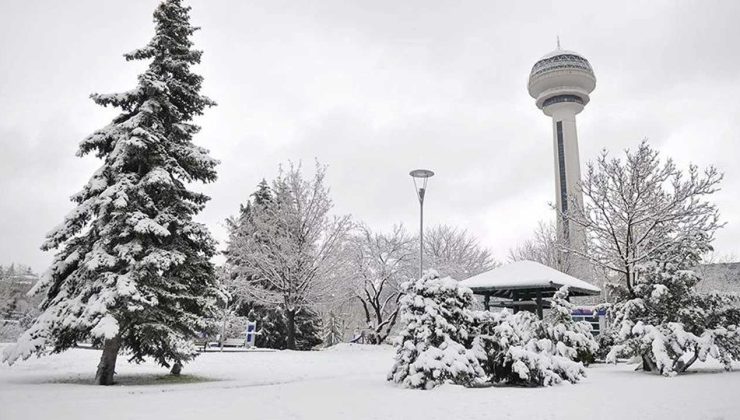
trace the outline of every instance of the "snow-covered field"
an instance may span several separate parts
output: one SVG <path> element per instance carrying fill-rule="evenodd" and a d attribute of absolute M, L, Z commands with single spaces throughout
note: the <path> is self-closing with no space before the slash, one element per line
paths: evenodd
<path fill-rule="evenodd" d="M 340 345 L 330 350 L 309 352 L 206 353 L 184 368 L 185 376 L 180 384 L 167 381 L 166 371 L 153 364 L 134 365 L 119 357 L 117 378 L 121 385 L 106 387 L 89 385 L 100 354 L 93 350 L 78 349 L 62 354 L 0 367 L 0 420 L 89 419 L 190 419 L 205 420 L 228 419 L 439 419 L 449 420 L 460 419 L 734 419 L 740 418 L 740 370 L 724 374 L 718 366 L 704 365 L 681 377 L 667 378 L 635 372 L 627 365 L 596 365 L 588 369 L 588 378 L 576 385 L 567 384 L 546 388 L 499 388 L 468 389 L 457 386 L 445 386 L 429 391 L 405 390 L 386 382 L 385 376 L 392 364 L 393 349 L 386 347 Z"/>

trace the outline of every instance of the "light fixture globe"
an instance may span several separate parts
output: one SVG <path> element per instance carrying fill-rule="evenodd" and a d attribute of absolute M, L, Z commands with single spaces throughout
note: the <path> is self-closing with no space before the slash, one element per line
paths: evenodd
<path fill-rule="evenodd" d="M 422 169 L 415 169 L 417 170 L 413 170 L 408 174 L 414 178 L 428 178 L 434 175 L 434 172 L 430 170 Z"/>
<path fill-rule="evenodd" d="M 588 60 L 578 53 L 558 48 L 554 51 L 540 58 L 534 65 L 530 73 L 528 85 L 528 93 L 536 100 L 536 104 L 547 116 L 552 116 L 555 108 L 569 107 L 577 115 L 590 100 L 589 94 L 595 89 L 596 79 L 592 68 Z"/>
<path fill-rule="evenodd" d="M 434 176 L 434 172 L 430 170 L 424 169 L 417 169 L 410 171 L 409 175 L 413 178 L 415 189 L 420 203 L 423 203 L 424 198 L 427 184 L 429 178 Z"/>

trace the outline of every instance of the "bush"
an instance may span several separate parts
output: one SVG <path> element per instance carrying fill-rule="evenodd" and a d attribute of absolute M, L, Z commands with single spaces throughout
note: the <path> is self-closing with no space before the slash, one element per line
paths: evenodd
<path fill-rule="evenodd" d="M 484 373 L 469 346 L 473 336 L 473 312 L 469 309 L 474 298 L 470 289 L 459 286 L 458 282 L 450 278 L 440 278 L 436 271 L 430 270 L 421 279 L 403 284 L 402 289 L 404 294 L 400 301 L 403 327 L 397 340 L 396 361 L 387 379 L 409 388 L 429 389 L 446 382 L 468 386 L 483 382 Z"/>
<path fill-rule="evenodd" d="M 485 311 L 474 313 L 471 309 L 473 301 L 472 291 L 449 278 L 440 279 L 436 272 L 430 271 L 420 279 L 403 285 L 403 296 L 400 301 L 402 329 L 397 341 L 396 362 L 387 379 L 409 388 L 429 389 L 446 382 L 472 387 L 488 382 L 532 386 L 549 386 L 566 380 L 575 383 L 586 374 L 583 364 L 574 360 L 592 355 L 598 347 L 590 332 L 589 323 L 576 323 L 571 319 L 566 289 L 559 291 L 555 301 L 555 314 L 549 322 L 540 321 L 535 315 L 527 312 L 512 314 L 506 310 L 496 313 Z"/>
<path fill-rule="evenodd" d="M 554 325 L 540 321 L 534 314 L 528 312 L 510 313 L 507 309 L 497 313 L 487 312 L 478 312 L 479 334 L 474 340 L 473 348 L 490 382 L 505 384 L 531 386 L 550 386 L 566 380 L 574 384 L 585 376 L 585 369 L 582 363 L 573 361 L 577 351 L 564 342 L 548 338 Z"/>
<path fill-rule="evenodd" d="M 568 286 L 563 286 L 556 292 L 551 300 L 551 311 L 548 322 L 541 324 L 545 330 L 544 336 L 556 343 L 555 355 L 563 356 L 575 361 L 581 362 L 587 365 L 593 362 L 599 349 L 599 345 L 592 335 L 592 327 L 590 323 L 583 321 L 574 321 L 572 315 L 574 305 L 568 301 Z"/>
<path fill-rule="evenodd" d="M 710 356 L 722 362 L 727 370 L 731 369 L 733 361 L 740 361 L 740 302 L 736 296 L 716 293 L 703 295 L 695 291 L 694 287 L 700 278 L 691 270 L 681 269 L 681 265 L 668 260 L 646 264 L 639 268 L 640 276 L 633 289 L 632 297 L 619 302 L 613 307 L 615 344 L 607 356 L 607 361 L 616 362 L 617 357 L 638 357 L 642 359 L 642 369 L 670 376 L 683 372 L 697 360 L 704 361 Z"/>

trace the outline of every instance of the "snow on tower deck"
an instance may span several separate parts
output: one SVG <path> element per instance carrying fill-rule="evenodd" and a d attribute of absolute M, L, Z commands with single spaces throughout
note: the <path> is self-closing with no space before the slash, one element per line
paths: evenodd
<path fill-rule="evenodd" d="M 511 298 L 518 292 L 540 292 L 542 297 L 549 297 L 562 286 L 568 286 L 570 296 L 577 296 L 596 295 L 600 294 L 601 289 L 586 282 L 536 262 L 532 261 L 520 261 L 505 265 L 472 277 L 460 282 L 461 285 L 470 288 L 474 293 L 499 297 Z"/>

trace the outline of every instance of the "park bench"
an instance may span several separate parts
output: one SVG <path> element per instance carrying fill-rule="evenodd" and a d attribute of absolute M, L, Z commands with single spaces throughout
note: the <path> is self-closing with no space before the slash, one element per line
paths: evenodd
<path fill-rule="evenodd" d="M 225 347 L 245 347 L 246 345 L 246 340 L 242 338 L 228 338 L 224 340 L 223 345 Z"/>
<path fill-rule="evenodd" d="M 207 339 L 196 339 L 193 344 L 197 347 L 199 351 L 205 351 L 209 343 Z"/>

